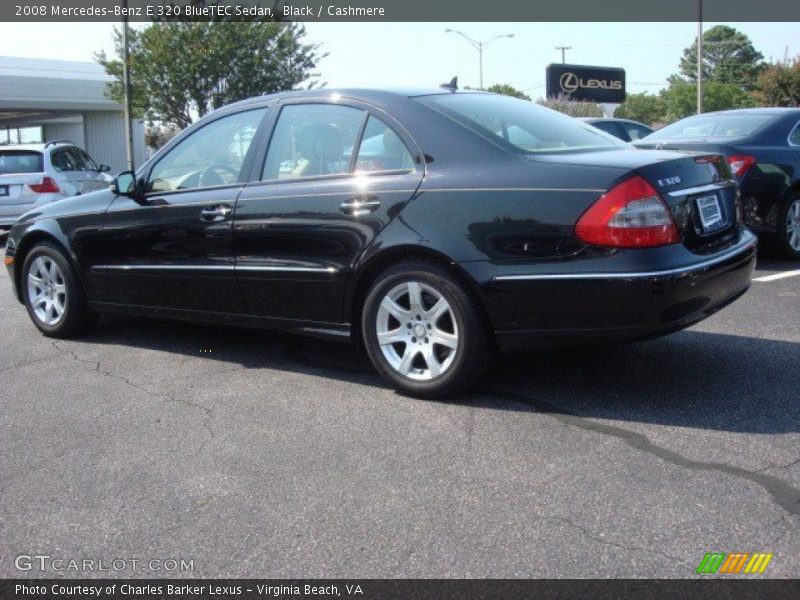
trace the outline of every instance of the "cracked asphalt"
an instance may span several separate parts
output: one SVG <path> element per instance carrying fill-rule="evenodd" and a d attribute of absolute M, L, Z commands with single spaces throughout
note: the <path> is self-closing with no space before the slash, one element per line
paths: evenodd
<path fill-rule="evenodd" d="M 764 577 L 800 577 L 800 277 L 755 284 L 743 298 L 698 326 L 665 338 L 631 345 L 539 353 L 501 363 L 480 391 L 457 401 L 435 402 L 405 398 L 390 390 L 350 346 L 277 334 L 123 318 L 107 318 L 81 340 L 55 341 L 41 336 L 13 297 L 5 269 L 0 276 L 0 399 L 0 577 L 90 576 L 94 573 L 15 570 L 17 555 L 45 554 L 54 559 L 193 560 L 193 572 L 122 570 L 117 576 L 309 577 L 691 577 L 706 551 L 775 553 Z M 796 264 L 762 259 L 756 276 L 797 268 Z"/>

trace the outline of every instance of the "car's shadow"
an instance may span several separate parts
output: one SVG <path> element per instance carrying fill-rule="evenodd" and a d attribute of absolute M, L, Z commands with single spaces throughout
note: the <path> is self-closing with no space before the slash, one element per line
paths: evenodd
<path fill-rule="evenodd" d="M 523 357 L 501 358 L 481 389 L 451 402 L 497 410 L 559 412 L 586 417 L 748 433 L 786 433 L 800 431 L 800 406 L 796 373 L 800 362 L 800 344 L 688 330 L 652 341 L 633 344 L 538 352 Z M 237 364 L 253 369 L 266 368 L 298 372 L 387 389 L 386 384 L 373 370 L 364 354 L 348 342 L 332 342 L 271 332 L 219 328 L 185 323 L 107 317 L 81 341 L 91 343 L 125 345 Z"/>

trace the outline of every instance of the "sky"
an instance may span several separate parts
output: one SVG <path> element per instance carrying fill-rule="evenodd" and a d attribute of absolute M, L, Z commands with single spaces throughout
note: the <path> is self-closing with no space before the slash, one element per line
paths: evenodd
<path fill-rule="evenodd" d="M 546 64 L 562 61 L 556 46 L 571 46 L 566 55 L 567 63 L 622 67 L 626 70 L 628 92 L 656 92 L 666 85 L 666 78 L 677 71 L 682 49 L 692 43 L 696 34 L 696 23 L 306 23 L 307 41 L 321 44 L 321 51 L 329 54 L 318 63 L 319 79 L 331 87 L 393 87 L 438 85 L 458 75 L 460 87 L 478 87 L 478 52 L 458 35 L 444 32 L 446 28 L 457 29 L 478 40 L 486 40 L 501 34 L 514 34 L 513 38 L 497 39 L 484 50 L 484 86 L 506 82 L 535 98 L 544 95 Z M 0 55 L 84 61 L 91 61 L 95 51 L 113 52 L 112 23 L 0 23 Z M 800 23 L 729 23 L 749 36 L 766 59 L 800 55 Z M 707 22 L 705 29 L 716 24 Z"/>

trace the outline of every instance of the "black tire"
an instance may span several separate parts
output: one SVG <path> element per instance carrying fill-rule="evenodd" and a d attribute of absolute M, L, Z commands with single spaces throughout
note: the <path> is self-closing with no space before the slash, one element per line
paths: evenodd
<path fill-rule="evenodd" d="M 786 199 L 781 206 L 778 216 L 776 237 L 772 245 L 775 252 L 782 257 L 792 259 L 800 259 L 800 247 L 794 248 L 790 242 L 789 227 L 792 222 L 792 212 L 799 209 L 795 208 L 800 205 L 800 193 L 795 192 Z"/>
<path fill-rule="evenodd" d="M 412 396 L 424 398 L 443 398 L 453 396 L 470 388 L 485 376 L 495 354 L 495 350 L 490 329 L 474 295 L 457 277 L 434 261 L 415 260 L 399 263 L 384 271 L 375 279 L 366 298 L 362 312 L 362 332 L 365 349 L 376 370 L 395 387 Z M 438 322 L 427 312 L 423 312 L 423 325 L 433 322 L 433 335 L 422 342 L 410 337 L 417 325 L 415 311 L 409 312 L 408 341 L 393 345 L 404 354 L 411 339 L 420 344 L 414 359 L 423 363 L 422 370 L 427 369 L 430 379 L 420 380 L 401 374 L 386 357 L 378 339 L 378 314 L 384 297 L 408 282 L 419 282 L 424 288 L 423 297 L 431 304 L 436 297 L 428 292 L 436 293 L 449 304 L 447 313 Z M 433 376 L 423 351 L 436 352 L 438 356 L 449 356 L 449 348 L 436 345 L 435 338 L 439 326 L 455 331 L 457 343 L 452 360 L 444 359 L 441 364 L 449 364 L 440 374 Z M 392 331 L 405 331 L 401 322 L 400 327 Z M 432 342 L 428 351 L 428 342 Z"/>
<path fill-rule="evenodd" d="M 74 269 L 59 247 L 49 242 L 40 242 L 29 251 L 23 264 L 20 283 L 24 302 L 29 315 L 35 326 L 46 336 L 58 338 L 68 338 L 81 333 L 91 326 L 97 319 L 96 315 L 89 311 L 84 291 L 76 273 Z M 58 281 L 63 282 L 64 294 L 62 298 L 63 312 L 56 322 L 51 324 L 43 321 L 32 304 L 28 283 L 31 269 L 36 269 L 35 265 L 39 259 L 50 261 L 56 265 L 60 274 Z"/>

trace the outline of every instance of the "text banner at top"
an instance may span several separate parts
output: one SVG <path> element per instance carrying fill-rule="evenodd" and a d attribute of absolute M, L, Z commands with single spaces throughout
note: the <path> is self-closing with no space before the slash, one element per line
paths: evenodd
<path fill-rule="evenodd" d="M 702 0 L 702 14 L 699 10 L 701 0 L 671 0 L 664 2 L 633 0 L 605 0 L 601 2 L 582 0 L 477 0 L 328 0 L 322 1 L 266 0 L 82 0 L 3 0 L 0 4 L 0 22 L 108 22 L 121 21 L 127 13 L 129 21 L 190 20 L 227 20 L 232 21 L 265 20 L 347 22 L 487 22 L 496 21 L 559 22 L 682 22 L 697 21 L 700 13 L 706 22 L 767 22 L 800 22 L 800 2 L 793 0 Z"/>

